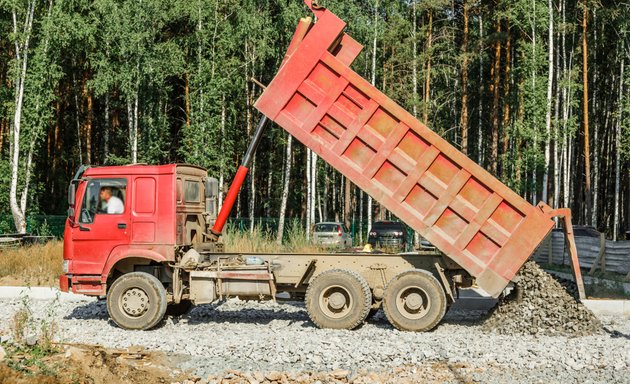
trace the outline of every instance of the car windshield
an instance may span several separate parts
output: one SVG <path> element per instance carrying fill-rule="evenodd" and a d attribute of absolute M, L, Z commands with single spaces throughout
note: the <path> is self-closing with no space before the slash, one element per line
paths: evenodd
<path fill-rule="evenodd" d="M 375 222 L 373 225 L 373 229 L 376 230 L 403 230 L 403 224 L 399 222 Z"/>
<path fill-rule="evenodd" d="M 316 224 L 315 227 L 315 232 L 337 232 L 339 227 L 339 225 L 338 224 L 328 223 L 322 223 L 320 224 Z"/>

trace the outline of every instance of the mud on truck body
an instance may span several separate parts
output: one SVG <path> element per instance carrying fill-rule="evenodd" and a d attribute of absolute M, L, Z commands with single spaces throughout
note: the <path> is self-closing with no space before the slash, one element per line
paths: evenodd
<path fill-rule="evenodd" d="M 81 167 L 69 186 L 69 213 L 64 236 L 64 274 L 60 279 L 61 290 L 106 297 L 109 315 L 121 328 L 148 329 L 159 323 L 166 313 L 183 314 L 192 304 L 204 304 L 231 297 L 275 300 L 278 291 L 290 292 L 295 297 L 304 297 L 309 318 L 319 327 L 351 329 L 361 325 L 370 314 L 382 307 L 390 323 L 400 330 L 423 331 L 435 328 L 457 296 L 455 290 L 476 285 L 497 298 L 555 224 L 553 218 L 562 216 L 580 294 L 584 292 L 572 234 L 570 210 L 553 210 L 544 203 L 532 206 L 349 68 L 363 47 L 344 32 L 345 23 L 329 10 L 305 0 L 318 19 L 315 24 L 310 17 L 300 20 L 279 71 L 254 105 L 263 115 L 219 212 L 217 180 L 208 176 L 204 169 L 189 165 Z M 434 250 L 389 255 L 366 253 L 302 254 L 258 254 L 226 253 L 219 239 L 266 125 L 271 121 L 278 124 L 438 248 Z M 124 212 L 115 215 L 100 211 L 98 195 L 104 187 L 124 201 Z"/>

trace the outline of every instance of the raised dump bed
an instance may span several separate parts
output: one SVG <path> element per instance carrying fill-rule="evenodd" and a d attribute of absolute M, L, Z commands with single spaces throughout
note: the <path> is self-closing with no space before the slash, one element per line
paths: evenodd
<path fill-rule="evenodd" d="M 319 20 L 315 24 L 309 19 L 302 19 L 280 70 L 255 104 L 257 109 L 287 131 L 401 219 L 474 277 L 480 287 L 494 296 L 499 295 L 508 283 L 554 226 L 553 213 L 546 205 L 533 206 L 463 154 L 352 70 L 350 66 L 363 47 L 344 33 L 345 23 L 329 10 L 312 5 L 307 2 Z"/>

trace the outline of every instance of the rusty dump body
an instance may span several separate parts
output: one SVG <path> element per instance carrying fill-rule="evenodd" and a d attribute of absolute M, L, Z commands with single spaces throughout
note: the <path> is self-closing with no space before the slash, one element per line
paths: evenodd
<path fill-rule="evenodd" d="M 315 24 L 309 18 L 301 20 L 281 69 L 254 105 L 258 110 L 283 128 L 433 244 L 449 258 L 475 277 L 478 285 L 494 296 L 498 296 L 554 226 L 553 213 L 543 202 L 537 207 L 530 204 L 353 71 L 350 66 L 363 47 L 344 33 L 345 23 L 329 10 L 311 5 L 306 1 L 318 18 Z"/>

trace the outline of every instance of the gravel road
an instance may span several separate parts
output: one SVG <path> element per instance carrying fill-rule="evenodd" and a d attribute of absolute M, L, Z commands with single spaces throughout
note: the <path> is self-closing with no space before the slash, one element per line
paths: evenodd
<path fill-rule="evenodd" d="M 601 319 L 606 331 L 602 334 L 582 337 L 511 335 L 498 334 L 485 330 L 479 321 L 484 311 L 462 310 L 450 311 L 443 322 L 432 332 L 424 333 L 399 332 L 390 326 L 381 312 L 359 329 L 352 331 L 318 329 L 311 324 L 302 303 L 245 302 L 233 299 L 218 305 L 199 306 L 181 318 L 168 318 L 156 329 L 149 331 L 126 331 L 117 327 L 109 320 L 104 302 L 87 299 L 79 302 L 33 301 L 29 305 L 35 318 L 54 317 L 59 325 L 58 339 L 63 342 L 94 344 L 112 348 L 124 348 L 136 345 L 169 353 L 181 368 L 189 370 L 202 377 L 221 374 L 228 370 L 247 372 L 298 371 L 325 372 L 341 369 L 353 372 L 396 372 L 397 367 L 410 367 L 431 377 L 431 365 L 439 364 L 451 373 L 440 381 L 455 382 L 531 382 L 630 383 L 630 318 L 606 317 Z M 12 315 L 23 306 L 21 300 L 0 300 L 0 334 L 7 334 Z"/>

